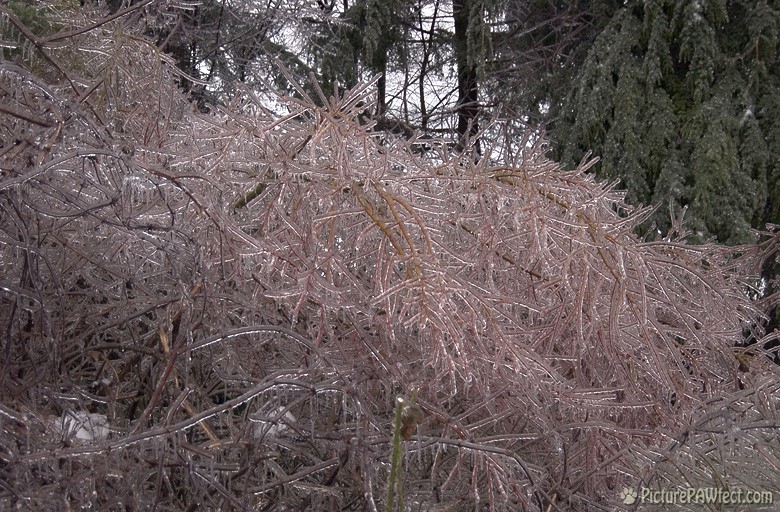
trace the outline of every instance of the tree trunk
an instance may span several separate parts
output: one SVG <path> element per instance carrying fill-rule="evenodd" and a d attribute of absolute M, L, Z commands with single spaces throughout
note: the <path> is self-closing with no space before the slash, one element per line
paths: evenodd
<path fill-rule="evenodd" d="M 480 153 L 479 140 L 473 141 L 473 137 L 477 134 L 479 130 L 477 117 L 479 112 L 477 70 L 474 63 L 469 64 L 468 31 L 469 21 L 474 0 L 452 0 L 455 31 L 454 46 L 458 77 L 458 94 L 457 109 L 458 121 L 457 125 L 458 141 L 458 147 L 463 150 L 467 145 L 471 138 L 475 148 Z"/>

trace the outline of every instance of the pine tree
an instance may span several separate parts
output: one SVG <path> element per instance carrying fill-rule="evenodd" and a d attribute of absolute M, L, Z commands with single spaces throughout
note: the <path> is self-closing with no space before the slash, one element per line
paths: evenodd
<path fill-rule="evenodd" d="M 630 201 L 662 206 L 652 218 L 665 233 L 671 226 L 668 204 L 678 217 L 682 208 L 687 207 L 687 226 L 696 241 L 714 237 L 723 242 L 736 243 L 750 240 L 750 228 L 780 220 L 780 159 L 775 149 L 780 145 L 780 67 L 778 60 L 778 33 L 780 10 L 776 2 L 701 0 L 681 1 L 632 2 L 616 10 L 594 43 L 576 77 L 551 132 L 556 145 L 556 156 L 568 162 L 578 161 L 590 150 L 603 158 L 597 172 L 601 177 L 622 182 Z"/>
<path fill-rule="evenodd" d="M 474 51 L 475 43 L 484 39 L 474 37 L 475 27 L 479 21 L 483 20 L 481 9 L 481 2 L 474 0 L 453 0 L 454 36 L 453 42 L 457 72 L 458 97 L 457 104 L 458 119 L 457 124 L 457 131 L 460 146 L 466 146 L 468 138 L 476 135 L 479 129 L 478 120 L 479 109 L 478 88 L 478 67 L 480 60 Z"/>
<path fill-rule="evenodd" d="M 411 2 L 403 0 L 384 1 L 374 0 L 361 0 L 350 6 L 337 16 L 331 16 L 327 23 L 321 23 L 311 36 L 313 50 L 310 54 L 312 69 L 321 77 L 326 91 L 339 90 L 343 91 L 354 86 L 364 77 L 378 74 L 376 115 L 383 116 L 387 107 L 386 88 L 388 68 L 392 58 L 401 58 L 400 27 Z"/>

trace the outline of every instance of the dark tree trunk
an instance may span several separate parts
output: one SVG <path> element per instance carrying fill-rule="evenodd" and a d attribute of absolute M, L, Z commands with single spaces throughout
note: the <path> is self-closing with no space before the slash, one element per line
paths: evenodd
<path fill-rule="evenodd" d="M 474 0 L 453 0 L 453 13 L 455 29 L 455 37 L 454 46 L 458 76 L 458 90 L 457 113 L 458 117 L 457 130 L 459 139 L 458 147 L 462 149 L 466 147 L 467 140 L 471 139 L 478 154 L 480 150 L 479 141 L 473 141 L 473 137 L 479 132 L 478 121 L 479 108 L 478 99 L 478 88 L 477 69 L 473 63 L 469 64 L 468 31 L 470 14 Z"/>
<path fill-rule="evenodd" d="M 386 90 L 387 60 L 388 62 L 387 54 L 390 50 L 390 48 L 384 47 L 380 47 L 376 52 L 372 63 L 373 71 L 380 74 L 377 84 L 377 115 L 382 118 L 386 113 L 387 106 L 386 99 Z"/>

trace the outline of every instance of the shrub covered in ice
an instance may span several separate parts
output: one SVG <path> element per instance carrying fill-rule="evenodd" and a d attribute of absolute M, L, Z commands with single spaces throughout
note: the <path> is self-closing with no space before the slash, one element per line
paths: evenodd
<path fill-rule="evenodd" d="M 582 510 L 616 506 L 622 486 L 656 485 L 739 486 L 778 491 L 778 377 L 758 345 L 734 347 L 760 315 L 746 292 L 763 261 L 775 253 L 776 243 L 735 249 L 686 245 L 683 239 L 638 240 L 632 230 L 648 213 L 625 203 L 623 195 L 579 169 L 565 173 L 508 126 L 495 124 L 483 142 L 484 154 L 450 152 L 446 141 L 426 140 L 427 154 L 417 142 L 377 133 L 360 115 L 371 102 L 372 84 L 362 84 L 342 97 L 311 96 L 300 86 L 293 97 L 265 88 L 289 113 L 279 118 L 249 89 L 207 114 L 197 112 L 177 88 L 176 72 L 154 45 L 115 22 L 75 30 L 68 46 L 47 47 L 61 69 L 28 69 L 0 60 L 0 309 L 1 341 L 0 507 L 63 510 L 82 506 L 148 509 L 381 509 L 387 480 L 395 397 L 416 394 L 415 432 L 405 443 L 404 489 L 406 502 L 422 510 Z"/>

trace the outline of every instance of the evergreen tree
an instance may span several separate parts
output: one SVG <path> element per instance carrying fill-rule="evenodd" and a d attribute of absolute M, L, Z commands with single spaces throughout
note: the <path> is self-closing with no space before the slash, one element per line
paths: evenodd
<path fill-rule="evenodd" d="M 479 90 L 491 62 L 492 46 L 491 20 L 497 18 L 504 8 L 504 2 L 492 0 L 453 0 L 449 2 L 359 0 L 332 17 L 328 23 L 320 24 L 311 39 L 311 64 L 327 90 L 348 88 L 371 75 L 379 74 L 376 113 L 382 118 L 388 109 L 386 78 L 389 72 L 397 71 L 405 76 L 404 89 L 416 82 L 419 87 L 419 97 L 412 102 L 407 101 L 407 92 L 403 90 L 397 94 L 403 97 L 404 120 L 422 129 L 429 128 L 428 121 L 435 116 L 455 114 L 454 131 L 461 147 L 469 140 L 478 147 L 475 137 L 479 131 L 479 119 L 483 104 L 479 99 Z M 430 90 L 430 81 L 440 82 L 448 80 L 451 85 L 451 90 Z M 439 101 L 431 108 L 427 102 L 426 95 L 433 93 Z M 444 14 L 446 2 L 451 14 Z M 438 75 L 432 80 L 430 74 Z"/>
<path fill-rule="evenodd" d="M 339 90 L 343 91 L 354 86 L 366 75 L 378 75 L 376 115 L 383 116 L 387 107 L 386 90 L 388 67 L 393 57 L 401 61 L 400 29 L 410 2 L 403 0 L 382 1 L 376 0 L 359 0 L 337 15 L 332 11 L 327 12 L 332 15 L 323 23 L 319 23 L 311 37 L 310 63 L 324 85 L 326 91 Z"/>
<path fill-rule="evenodd" d="M 505 7 L 503 21 L 493 27 L 494 51 L 491 69 L 486 78 L 486 95 L 500 104 L 501 114 L 507 117 L 525 118 L 530 126 L 542 126 L 552 120 L 552 115 L 559 115 L 557 106 L 566 95 L 576 72 L 583 63 L 592 42 L 617 8 L 613 0 L 550 1 L 546 0 L 511 0 Z"/>
<path fill-rule="evenodd" d="M 603 158 L 597 169 L 601 177 L 619 181 L 628 191 L 629 201 L 664 206 L 652 217 L 663 233 L 670 229 L 669 203 L 678 216 L 681 207 L 688 207 L 686 226 L 699 241 L 713 236 L 725 243 L 747 242 L 750 228 L 780 220 L 780 162 L 776 148 L 780 146 L 780 68 L 777 51 L 780 22 L 780 8 L 776 2 L 705 0 L 677 1 L 659 0 L 630 3 L 616 10 L 594 42 L 561 107 L 551 133 L 556 145 L 556 156 L 568 162 L 579 161 L 588 150 Z"/>
<path fill-rule="evenodd" d="M 475 136 L 478 132 L 479 99 L 478 94 L 478 66 L 481 61 L 475 51 L 475 42 L 490 41 L 488 31 L 488 37 L 475 37 L 475 27 L 483 27 L 484 23 L 478 23 L 483 20 L 481 4 L 478 0 L 453 0 L 452 4 L 454 23 L 454 38 L 453 42 L 457 72 L 457 83 L 458 89 L 457 112 L 458 116 L 457 131 L 460 146 L 465 146 L 468 138 Z M 477 151 L 479 147 L 477 140 Z"/>

